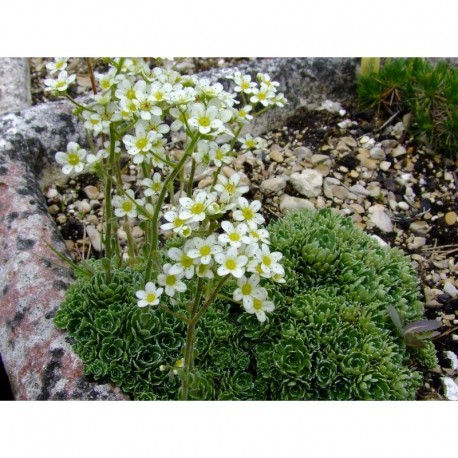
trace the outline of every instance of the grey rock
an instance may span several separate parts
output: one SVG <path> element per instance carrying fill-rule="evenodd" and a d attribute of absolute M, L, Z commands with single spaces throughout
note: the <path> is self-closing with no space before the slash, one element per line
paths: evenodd
<path fill-rule="evenodd" d="M 280 200 L 280 210 L 283 214 L 288 212 L 297 210 L 305 208 L 311 210 L 315 209 L 313 203 L 305 199 L 299 198 L 284 194 Z"/>
<path fill-rule="evenodd" d="M 31 105 L 30 73 L 28 59 L 24 58 L 0 58 L 0 114 L 17 111 L 25 108 Z"/>
<path fill-rule="evenodd" d="M 38 106 L 22 111 L 19 115 L 9 114 L 0 118 L 0 238 L 2 242 L 0 259 L 0 353 L 16 400 L 72 399 L 91 400 L 114 400 L 127 399 L 120 389 L 111 385 L 95 383 L 84 375 L 81 360 L 73 351 L 65 333 L 54 326 L 52 319 L 73 279 L 67 267 L 48 247 L 47 242 L 64 255 L 69 256 L 66 246 L 49 213 L 39 185 L 39 179 L 47 164 L 54 164 L 54 152 L 64 151 L 69 140 L 84 144 L 83 130 L 72 114 L 72 107 L 66 103 L 57 102 Z"/>
<path fill-rule="evenodd" d="M 400 145 L 399 145 L 390 152 L 391 156 L 395 158 L 406 154 L 407 151 L 406 150 L 404 146 Z"/>
<path fill-rule="evenodd" d="M 278 194 L 285 189 L 287 181 L 287 179 L 283 177 L 273 177 L 262 182 L 260 187 L 261 191 L 267 194 Z"/>
<path fill-rule="evenodd" d="M 370 151 L 370 157 L 377 160 L 381 161 L 385 160 L 386 156 L 386 155 L 385 151 L 381 148 L 377 146 L 374 146 Z"/>
<path fill-rule="evenodd" d="M 454 284 L 450 281 L 446 281 L 448 282 L 445 282 L 443 289 L 445 293 L 446 293 L 453 298 L 454 298 L 458 297 L 458 290 Z"/>
<path fill-rule="evenodd" d="M 318 197 L 321 193 L 321 188 L 323 183 L 323 179 L 322 174 L 312 169 L 305 169 L 300 173 L 293 173 L 290 177 L 290 182 L 294 189 L 299 193 L 307 197 Z"/>
<path fill-rule="evenodd" d="M 393 225 L 391 219 L 387 213 L 385 208 L 382 204 L 377 204 L 369 208 L 370 217 L 369 220 L 377 227 L 384 232 L 393 232 Z"/>
<path fill-rule="evenodd" d="M 430 228 L 429 224 L 425 221 L 415 221 L 410 224 L 409 229 L 416 234 L 421 235 L 425 235 L 429 232 Z"/>
<path fill-rule="evenodd" d="M 300 160 L 302 160 L 310 158 L 313 154 L 312 150 L 309 149 L 309 148 L 302 146 L 294 149 L 293 152 L 294 156 L 298 158 Z"/>
<path fill-rule="evenodd" d="M 279 81 L 279 89 L 289 101 L 285 107 L 273 109 L 254 119 L 253 123 L 245 129 L 255 135 L 259 135 L 270 130 L 283 127 L 289 118 L 295 114 L 299 108 L 314 109 L 320 106 L 324 101 L 329 100 L 344 106 L 353 102 L 356 88 L 356 70 L 360 59 L 354 58 L 284 58 L 260 59 L 242 64 L 234 68 L 214 69 L 199 74 L 198 76 L 208 78 L 212 81 L 219 81 L 226 89 L 233 88 L 233 83 L 225 78 L 236 70 L 255 76 L 257 72 L 268 73 L 274 81 Z"/>

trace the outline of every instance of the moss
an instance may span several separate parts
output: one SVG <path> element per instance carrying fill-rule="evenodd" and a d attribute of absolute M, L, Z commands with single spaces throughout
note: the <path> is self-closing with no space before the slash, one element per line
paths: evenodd
<path fill-rule="evenodd" d="M 303 211 L 291 214 L 270 226 L 272 251 L 283 251 L 287 282 L 283 284 L 264 283 L 276 308 L 263 325 L 254 316 L 244 313 L 241 307 L 223 298 L 229 296 L 233 286 L 229 284 L 223 294 L 202 318 L 197 329 L 195 364 L 190 395 L 191 399 L 321 399 L 325 400 L 354 399 L 414 399 L 422 379 L 419 369 L 421 365 L 430 367 L 437 363 L 432 343 L 421 351 L 409 349 L 398 335 L 386 309 L 387 305 L 393 305 L 405 322 L 421 318 L 423 310 L 419 297 L 418 278 L 409 260 L 400 250 L 382 247 L 368 235 L 355 227 L 350 220 L 325 209 L 317 212 Z M 93 375 L 94 379 L 114 382 L 135 399 L 178 399 L 181 377 L 170 370 L 183 355 L 185 325 L 156 308 L 137 308 L 135 291 L 142 288 L 141 271 L 124 266 L 116 270 L 111 284 L 106 285 L 100 260 L 90 265 L 96 273 L 90 278 L 80 276 L 69 290 L 66 299 L 54 319 L 57 326 L 67 330 L 74 341 L 74 349 L 85 362 L 85 373 Z"/>

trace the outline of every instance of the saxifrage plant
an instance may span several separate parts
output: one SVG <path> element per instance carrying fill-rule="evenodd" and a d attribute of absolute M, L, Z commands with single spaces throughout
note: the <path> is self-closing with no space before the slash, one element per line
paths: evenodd
<path fill-rule="evenodd" d="M 196 332 L 195 363 L 188 399 L 296 400 L 393 399 L 403 400 L 414 399 L 422 380 L 420 366 L 433 367 L 437 364 L 434 347 L 430 341 L 424 341 L 424 348 L 415 349 L 407 346 L 390 318 L 387 307 L 393 307 L 405 322 L 421 319 L 423 310 L 419 297 L 418 278 L 409 260 L 400 250 L 383 247 L 374 239 L 354 226 L 350 219 L 324 209 L 316 212 L 305 210 L 288 215 L 269 227 L 271 249 L 284 252 L 285 283 L 262 282 L 276 306 L 275 312 L 260 324 L 254 315 L 240 313 L 240 304 L 231 296 L 239 281 L 233 278 L 224 285 L 213 304 L 202 317 Z M 118 384 L 135 399 L 176 399 L 180 388 L 185 325 L 157 307 L 139 308 L 133 295 L 142 283 L 141 268 L 124 265 L 117 269 L 108 285 L 100 263 L 89 261 L 96 273 L 91 278 L 79 273 L 54 321 L 71 335 L 75 351 L 83 358 L 86 372 L 98 380 L 107 380 Z M 172 239 L 163 248 L 163 254 L 172 246 L 179 247 L 186 242 L 182 239 Z M 196 292 L 189 289 L 182 294 L 192 296 Z"/>
<path fill-rule="evenodd" d="M 199 369 L 194 367 L 197 324 L 228 285 L 232 285 L 230 296 L 261 324 L 275 308 L 264 284 L 266 279 L 281 283 L 285 281 L 280 252 L 271 251 L 268 231 L 262 227 L 264 219 L 260 212 L 261 203 L 242 197 L 248 190 L 240 174 L 224 175 L 222 171 L 239 153 L 262 148 L 265 142 L 248 134 L 241 138 L 242 129 L 254 117 L 275 106 L 282 107 L 287 100 L 277 92 L 277 84 L 267 74 L 257 73 L 256 78 L 236 72 L 227 78 L 233 80 L 234 92 L 225 91 L 221 84 L 177 73 L 169 60 L 152 68 L 142 59 L 106 59 L 107 73 L 94 75 L 89 62 L 88 69 L 94 93 L 94 101 L 85 105 L 75 100 L 66 91 L 76 76 L 67 74 L 67 58 L 59 58 L 47 65 L 51 75 L 58 74 L 57 78 L 45 79 L 47 89 L 70 100 L 76 107 L 75 113 L 81 120 L 87 132 L 89 153 L 76 142 L 68 143 L 67 152 L 56 152 L 56 159 L 65 174 L 76 174 L 87 170 L 96 173 L 104 183 L 103 243 L 105 257 L 92 265 L 73 265 L 79 274 L 91 278 L 83 294 L 79 289 L 74 293 L 87 299 L 66 322 L 60 313 L 55 320 L 78 338 L 89 338 L 90 343 L 75 348 L 87 360 L 86 371 L 99 378 L 116 366 L 114 378 L 122 379 L 122 387 L 129 392 L 136 392 L 136 381 L 140 374 L 147 376 L 154 385 L 164 378 L 155 372 L 155 364 L 161 362 L 165 373 L 170 366 L 181 381 L 176 397 L 187 400 L 196 389 Z M 116 362 L 125 360 L 127 347 L 138 352 L 136 371 L 122 372 Z M 130 220 L 140 218 L 145 235 L 142 244 L 136 244 L 130 232 Z M 121 177 L 129 164 L 136 168 L 139 180 L 133 187 Z M 167 347 L 158 343 L 155 329 L 161 329 L 176 360 L 171 362 L 164 352 Z M 117 229 L 122 225 L 129 241 L 125 247 L 119 243 Z M 163 248 L 159 237 L 179 239 L 178 245 Z M 195 177 L 206 175 L 209 180 L 205 186 L 194 188 Z M 126 316 L 132 324 L 121 338 L 116 334 L 127 330 L 123 320 Z M 183 343 L 177 334 L 178 330 L 186 336 Z M 142 338 L 149 341 L 147 348 L 142 347 Z M 153 309 L 159 309 L 163 315 L 154 315 Z M 134 303 L 134 310 L 124 308 Z"/>

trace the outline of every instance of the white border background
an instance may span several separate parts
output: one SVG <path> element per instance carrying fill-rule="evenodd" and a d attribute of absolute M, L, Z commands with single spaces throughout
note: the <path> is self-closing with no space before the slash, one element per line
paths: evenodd
<path fill-rule="evenodd" d="M 4 57 L 129 55 L 136 56 L 263 57 L 290 56 L 307 57 L 370 56 L 393 57 L 457 57 L 457 2 L 412 0 L 375 2 L 368 0 L 280 0 L 276 2 L 241 0 L 148 0 L 78 0 L 70 3 L 59 0 L 40 0 L 36 2 L 13 0 L 0 6 L 0 55 Z M 188 403 L 168 402 L 12 402 L 0 403 L 0 454 L 5 457 L 64 458 L 84 457 L 139 458 L 156 456 L 264 458 L 301 457 L 323 458 L 346 457 L 360 458 L 424 457 L 453 455 L 456 444 L 456 416 L 453 402 L 199 402 Z"/>

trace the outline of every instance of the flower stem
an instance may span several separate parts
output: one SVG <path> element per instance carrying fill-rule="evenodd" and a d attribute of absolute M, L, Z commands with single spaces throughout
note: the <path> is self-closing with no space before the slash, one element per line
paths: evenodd
<path fill-rule="evenodd" d="M 153 261 L 158 255 L 158 239 L 159 213 L 163 205 L 167 191 L 168 185 L 173 182 L 180 172 L 186 161 L 190 157 L 200 135 L 196 135 L 192 140 L 182 157 L 176 166 L 165 180 L 157 201 L 155 205 L 152 220 L 151 249 L 151 251 L 147 261 L 145 272 L 145 283 L 151 280 L 151 272 Z M 171 198 L 173 198 L 172 194 Z"/>
<path fill-rule="evenodd" d="M 105 243 L 105 255 L 110 261 L 109 267 L 106 272 L 106 279 L 107 283 L 111 283 L 111 269 L 112 247 L 112 205 L 111 201 L 112 187 L 113 182 L 111 173 L 112 173 L 114 167 L 115 149 L 114 127 L 110 124 L 110 144 L 109 167 L 105 182 L 105 206 L 104 210 L 106 224 Z"/>
<path fill-rule="evenodd" d="M 194 343 L 197 320 L 193 320 L 196 315 L 201 298 L 203 289 L 203 278 L 199 278 L 198 281 L 194 298 L 191 309 L 190 318 L 187 331 L 185 347 L 182 385 L 181 394 L 181 400 L 187 400 L 189 393 L 189 385 L 190 373 L 192 372 L 194 365 Z"/>

